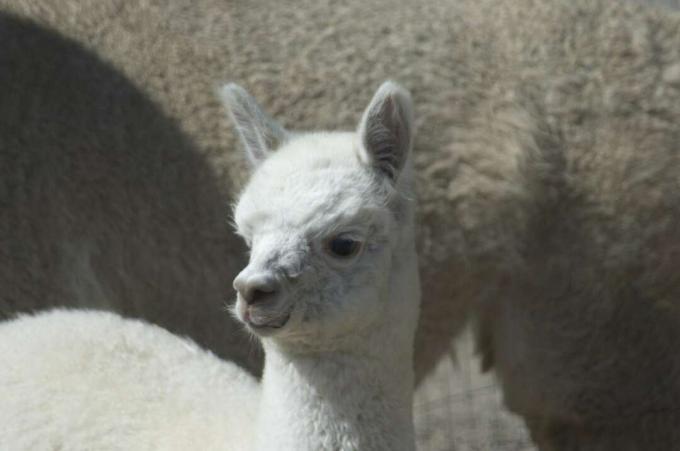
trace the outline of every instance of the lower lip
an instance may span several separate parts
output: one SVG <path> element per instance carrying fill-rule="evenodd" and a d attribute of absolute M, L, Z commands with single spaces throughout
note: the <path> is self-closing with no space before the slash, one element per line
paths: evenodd
<path fill-rule="evenodd" d="M 262 331 L 266 330 L 270 331 L 282 329 L 288 322 L 290 318 L 290 314 L 287 315 L 283 322 L 279 325 L 269 325 L 265 324 L 259 325 L 252 322 L 250 318 L 249 312 L 246 310 L 244 317 L 244 321 L 251 329 L 256 330 L 262 330 Z"/>

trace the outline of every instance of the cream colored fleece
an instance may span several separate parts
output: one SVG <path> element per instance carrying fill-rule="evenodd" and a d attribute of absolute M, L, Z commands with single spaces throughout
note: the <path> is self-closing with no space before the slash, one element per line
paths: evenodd
<path fill-rule="evenodd" d="M 653 450 L 638 420 L 651 417 L 649 431 L 667 445 L 674 438 L 668 413 L 680 404 L 676 351 L 680 342 L 677 311 L 680 283 L 676 269 L 680 261 L 680 189 L 680 16 L 640 4 L 598 0 L 440 0 L 429 2 L 304 0 L 300 1 L 149 0 L 144 2 L 63 0 L 39 2 L 4 0 L 1 8 L 39 24 L 2 16 L 2 63 L 0 115 L 1 203 L 10 206 L 0 218 L 0 308 L 5 314 L 46 304 L 89 303 L 143 317 L 190 336 L 219 353 L 243 361 L 249 349 L 219 306 L 231 296 L 230 281 L 244 260 L 241 245 L 228 230 L 229 204 L 245 176 L 244 164 L 214 91 L 220 82 L 234 81 L 245 86 L 289 128 L 348 129 L 376 86 L 389 77 L 412 89 L 419 121 L 414 152 L 419 183 L 423 312 L 416 350 L 418 374 L 424 375 L 445 351 L 471 306 L 480 319 L 480 344 L 487 364 L 494 367 L 502 380 L 508 406 L 528 419 L 537 440 L 564 450 L 581 436 L 596 449 L 609 449 L 624 443 Z"/>

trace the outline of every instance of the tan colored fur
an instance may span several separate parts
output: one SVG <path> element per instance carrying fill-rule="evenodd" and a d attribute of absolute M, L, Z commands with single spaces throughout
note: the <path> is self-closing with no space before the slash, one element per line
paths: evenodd
<path fill-rule="evenodd" d="M 3 311 L 57 302 L 79 290 L 120 311 L 145 317 L 191 336 L 225 355 L 244 347 L 224 338 L 232 333 L 218 304 L 231 295 L 228 283 L 238 266 L 235 240 L 226 225 L 227 203 L 245 176 L 244 164 L 214 91 L 219 82 L 234 81 L 246 86 L 274 116 L 304 128 L 351 129 L 358 110 L 382 79 L 395 78 L 412 90 L 418 109 L 416 170 L 418 175 L 423 309 L 416 351 L 419 373 L 424 375 L 445 351 L 471 306 L 477 313 L 485 361 L 499 372 L 510 408 L 528 418 L 534 437 L 548 449 L 617 449 L 618 440 L 653 449 L 638 419 L 650 418 L 653 437 L 673 440 L 667 412 L 680 405 L 677 364 L 680 243 L 680 16 L 649 7 L 603 0 L 441 0 L 432 2 L 362 1 L 215 1 L 84 2 L 79 0 L 36 2 L 3 0 L 3 9 L 27 16 L 85 47 L 66 43 L 59 50 L 40 40 L 41 53 L 12 53 L 26 64 L 9 89 L 16 97 L 0 114 L 0 139 L 10 140 L 11 164 L 26 168 L 51 152 L 55 167 L 14 176 L 8 187 L 43 186 L 31 201 L 11 194 L 8 220 L 0 218 L 2 237 L 10 236 L 14 252 L 0 245 L 0 275 L 15 294 L 1 298 Z M 44 97 L 65 106 L 58 124 L 47 107 L 44 120 L 30 113 L 18 117 L 13 104 L 30 105 Z M 74 81 L 50 84 L 49 68 L 62 68 L 72 53 L 85 62 L 66 69 Z M 64 161 L 79 165 L 80 174 L 100 174 L 83 185 Z M 117 177 L 139 168 L 138 185 Z M 40 66 L 42 78 L 34 79 L 33 64 Z M 101 156 L 113 145 L 116 157 Z M 78 120 L 67 117 L 71 104 Z M 118 140 L 129 129 L 135 137 Z M 77 95 L 85 83 L 89 96 Z M 54 151 L 71 153 L 57 160 Z M 109 170 L 118 163 L 120 175 Z"/>

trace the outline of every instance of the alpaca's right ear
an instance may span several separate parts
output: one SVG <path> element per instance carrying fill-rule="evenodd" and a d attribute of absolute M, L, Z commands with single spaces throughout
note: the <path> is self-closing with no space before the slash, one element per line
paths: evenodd
<path fill-rule="evenodd" d="M 221 88 L 220 93 L 223 102 L 227 108 L 244 146 L 249 162 L 256 168 L 272 151 L 281 146 L 286 139 L 288 134 L 283 127 L 265 113 L 255 100 L 245 89 L 234 83 L 229 83 Z"/>

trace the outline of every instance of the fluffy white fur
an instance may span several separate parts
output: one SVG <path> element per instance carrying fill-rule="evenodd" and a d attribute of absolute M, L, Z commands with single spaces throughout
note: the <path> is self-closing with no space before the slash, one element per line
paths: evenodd
<path fill-rule="evenodd" d="M 178 337 L 157 326 L 105 312 L 56 310 L 34 316 L 23 316 L 0 325 L 0 449 L 17 451 L 134 450 L 245 450 L 246 443 L 236 441 L 252 435 L 259 394 L 258 382 L 234 364 L 222 361 L 189 341 Z"/>
<path fill-rule="evenodd" d="M 352 127 L 371 87 L 389 75 L 405 82 L 418 97 L 420 127 L 414 164 L 419 200 L 418 243 L 424 295 L 416 344 L 416 366 L 422 378 L 449 349 L 449 341 L 470 309 L 480 316 L 480 347 L 486 363 L 501 377 L 507 406 L 527 420 L 536 441 L 546 449 L 670 449 L 680 442 L 680 382 L 678 307 L 680 292 L 679 132 L 680 116 L 680 15 L 637 2 L 606 0 L 434 0 L 422 3 L 393 0 L 262 0 L 258 1 L 158 0 L 141 2 L 69 0 L 0 0 L 2 41 L 0 56 L 13 70 L 1 71 L 0 136 L 2 140 L 0 190 L 0 316 L 55 305 L 106 307 L 160 324 L 236 361 L 246 362 L 246 349 L 218 311 L 231 279 L 243 265 L 235 237 L 225 232 L 226 206 L 243 182 L 245 159 L 233 149 L 236 137 L 221 118 L 221 105 L 214 98 L 214 80 L 225 75 L 249 87 L 271 111 L 304 128 Z M 428 409 L 422 423 L 457 424 L 462 403 L 450 401 L 451 382 L 439 379 L 441 405 L 450 399 L 449 408 Z M 480 396 L 473 398 L 475 414 L 502 430 Z M 476 442 L 479 428 L 468 428 Z"/>
<path fill-rule="evenodd" d="M 251 248 L 250 262 L 233 283 L 239 292 L 234 314 L 262 341 L 266 357 L 261 387 L 242 370 L 157 327 L 108 313 L 87 311 L 54 311 L 31 317 L 25 316 L 0 325 L 0 440 L 6 449 L 105 449 L 358 450 L 411 450 L 415 448 L 411 411 L 413 384 L 413 345 L 420 301 L 414 234 L 409 155 L 412 132 L 410 95 L 389 81 L 378 90 L 355 133 L 290 134 L 270 120 L 244 90 L 231 84 L 222 91 L 256 170 L 234 210 L 237 228 Z M 330 244 L 339 237 L 357 244 L 356 252 L 340 258 Z"/>

